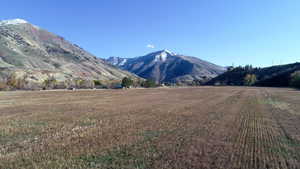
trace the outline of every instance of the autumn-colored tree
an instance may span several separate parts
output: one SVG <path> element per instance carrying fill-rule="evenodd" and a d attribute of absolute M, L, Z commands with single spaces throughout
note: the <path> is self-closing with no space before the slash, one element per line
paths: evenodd
<path fill-rule="evenodd" d="M 5 82 L 0 82 L 0 91 L 7 90 L 8 86 L 7 85 Z"/>
<path fill-rule="evenodd" d="M 255 84 L 257 80 L 256 75 L 254 74 L 247 74 L 244 79 L 244 85 L 249 86 L 251 86 Z"/>
<path fill-rule="evenodd" d="M 300 88 L 300 72 L 296 72 L 292 74 L 291 77 L 290 85 L 293 87 L 298 88 Z"/>
<path fill-rule="evenodd" d="M 51 89 L 55 88 L 57 81 L 52 75 L 51 77 L 50 77 L 46 79 L 45 79 L 43 83 L 46 89 Z"/>
<path fill-rule="evenodd" d="M 7 84 L 10 88 L 17 89 L 23 89 L 26 83 L 25 78 L 26 77 L 20 78 L 22 77 L 16 77 L 18 76 L 14 73 L 10 75 L 7 80 Z"/>

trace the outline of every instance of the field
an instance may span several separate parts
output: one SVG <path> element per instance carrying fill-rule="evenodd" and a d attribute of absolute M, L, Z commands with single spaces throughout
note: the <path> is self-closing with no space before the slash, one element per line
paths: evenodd
<path fill-rule="evenodd" d="M 29 168 L 62 168 L 141 169 L 255 169 L 295 169 L 300 167 L 300 91 L 282 88 L 213 87 L 200 87 L 198 88 L 108 90 L 19 92 L 0 92 L 0 168 L 6 169 Z"/>

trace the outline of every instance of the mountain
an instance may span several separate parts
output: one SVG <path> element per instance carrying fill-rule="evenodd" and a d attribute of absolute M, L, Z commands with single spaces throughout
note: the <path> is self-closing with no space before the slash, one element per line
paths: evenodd
<path fill-rule="evenodd" d="M 119 69 L 107 63 L 103 60 L 96 57 L 75 44 L 73 44 L 61 37 L 49 32 L 22 19 L 16 19 L 12 20 L 0 21 L 0 80 L 7 78 L 8 74 L 13 73 L 17 74 L 17 76 L 22 76 L 30 80 L 39 82 L 43 81 L 50 76 L 55 76 L 56 79 L 60 80 L 64 80 L 72 78 L 95 79 L 106 81 L 119 80 L 126 76 L 136 78 L 136 76 L 128 72 Z"/>
<path fill-rule="evenodd" d="M 113 56 L 111 57 L 110 57 L 107 59 L 106 60 L 107 62 L 115 66 L 120 67 L 124 66 L 127 61 L 131 59 L 127 58 L 124 58 Z"/>
<path fill-rule="evenodd" d="M 160 51 L 154 52 L 146 55 L 134 58 L 127 58 L 111 57 L 106 60 L 107 62 L 120 68 L 136 74 L 141 77 L 154 80 L 157 82 L 165 82 L 178 83 L 176 82 L 185 83 L 190 83 L 196 80 L 199 81 L 206 81 L 219 75 L 225 72 L 225 68 L 194 57 L 177 54 L 168 50 L 162 50 Z"/>
<path fill-rule="evenodd" d="M 254 85 L 259 86 L 280 87 L 285 87 L 289 86 L 291 78 L 291 74 L 297 71 L 300 71 L 300 63 L 292 63 L 294 64 L 290 64 L 274 66 L 263 68 L 253 68 L 250 66 L 242 67 L 238 67 L 228 71 L 221 75 L 217 77 L 212 79 L 205 84 L 210 85 L 236 85 L 240 86 L 244 85 L 244 80 L 247 74 L 252 74 L 256 76 L 256 81 Z"/>

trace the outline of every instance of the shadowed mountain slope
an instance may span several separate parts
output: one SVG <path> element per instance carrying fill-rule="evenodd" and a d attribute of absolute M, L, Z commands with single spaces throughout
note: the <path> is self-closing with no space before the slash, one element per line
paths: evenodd
<path fill-rule="evenodd" d="M 224 85 L 244 85 L 244 78 L 245 78 L 247 74 L 254 74 L 256 77 L 256 83 L 253 85 L 260 86 L 281 87 L 288 87 L 291 79 L 291 74 L 295 72 L 300 70 L 300 63 L 292 63 L 294 64 L 290 64 L 274 66 L 263 68 L 250 68 L 249 66 L 243 67 L 238 67 L 226 72 L 223 74 L 213 79 L 206 83 L 208 85 L 213 85 L 217 84 Z"/>

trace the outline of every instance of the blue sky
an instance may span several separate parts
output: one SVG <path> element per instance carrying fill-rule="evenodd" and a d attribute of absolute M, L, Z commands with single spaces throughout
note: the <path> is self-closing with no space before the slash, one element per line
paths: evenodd
<path fill-rule="evenodd" d="M 140 56 L 157 50 L 168 49 L 177 53 L 194 56 L 221 65 L 240 65 L 251 64 L 255 66 L 266 66 L 289 63 L 300 61 L 300 0 L 294 0 L 86 0 L 82 1 L 68 0 L 6 0 L 1 3 L 0 20 L 6 19 L 21 18 L 41 27 L 64 37 L 68 40 L 79 45 L 95 55 L 104 58 L 111 56 L 131 57 Z"/>

